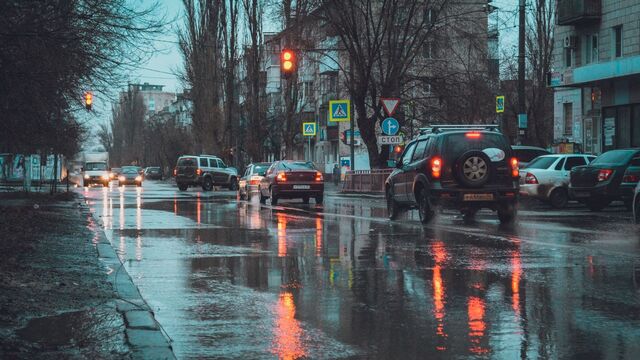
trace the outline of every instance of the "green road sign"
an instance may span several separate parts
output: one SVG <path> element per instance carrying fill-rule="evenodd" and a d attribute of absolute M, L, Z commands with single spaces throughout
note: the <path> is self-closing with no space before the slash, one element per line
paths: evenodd
<path fill-rule="evenodd" d="M 350 100 L 333 100 L 329 102 L 329 120 L 333 122 L 350 121 L 351 117 Z"/>
<path fill-rule="evenodd" d="M 496 113 L 502 113 L 504 112 L 505 98 L 504 96 L 496 96 Z"/>
<path fill-rule="evenodd" d="M 316 123 L 314 122 L 306 122 L 302 124 L 303 126 L 303 135 L 306 136 L 315 136 L 316 134 Z"/>

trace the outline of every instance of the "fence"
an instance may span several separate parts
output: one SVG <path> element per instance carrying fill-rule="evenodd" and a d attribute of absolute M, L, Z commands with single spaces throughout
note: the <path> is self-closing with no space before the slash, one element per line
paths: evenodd
<path fill-rule="evenodd" d="M 342 192 L 363 192 L 384 193 L 384 187 L 386 179 L 393 170 L 394 169 L 374 169 L 372 170 L 364 170 L 348 171 L 345 175 L 345 180 L 342 187 Z"/>

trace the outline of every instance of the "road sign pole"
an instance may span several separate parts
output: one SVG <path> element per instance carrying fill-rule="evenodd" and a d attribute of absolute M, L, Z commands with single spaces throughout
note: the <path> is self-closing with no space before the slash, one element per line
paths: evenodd
<path fill-rule="evenodd" d="M 350 135 L 350 160 L 351 170 L 355 170 L 355 147 L 354 140 L 355 136 L 354 135 L 355 131 L 354 124 L 354 110 L 352 109 L 351 108 L 350 125 L 351 130 Z"/>
<path fill-rule="evenodd" d="M 311 150 L 311 136 L 309 136 L 308 139 L 308 161 L 312 161 Z"/>

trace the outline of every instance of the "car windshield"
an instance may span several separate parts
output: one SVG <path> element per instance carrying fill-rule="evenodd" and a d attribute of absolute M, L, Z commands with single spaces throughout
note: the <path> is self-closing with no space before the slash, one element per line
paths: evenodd
<path fill-rule="evenodd" d="M 466 152 L 472 150 L 483 150 L 489 148 L 496 148 L 504 151 L 509 155 L 508 146 L 503 135 L 499 134 L 481 132 L 479 137 L 475 138 L 468 138 L 465 133 L 457 133 L 447 136 L 445 147 L 443 150 L 443 155 L 445 155 L 451 159 L 457 159 Z"/>
<path fill-rule="evenodd" d="M 138 172 L 136 168 L 123 168 L 122 173 L 127 174 L 134 174 Z"/>
<path fill-rule="evenodd" d="M 631 158 L 635 152 L 630 150 L 614 150 L 612 151 L 606 152 L 599 156 L 594 160 L 590 163 L 595 165 L 602 164 L 617 164 L 621 165 L 627 163 Z"/>
<path fill-rule="evenodd" d="M 315 170 L 312 163 L 308 162 L 283 162 L 281 163 L 284 168 L 288 170 Z"/>
<path fill-rule="evenodd" d="M 547 169 L 559 158 L 557 157 L 540 157 L 536 158 L 528 164 L 525 168 L 528 169 Z"/>
<path fill-rule="evenodd" d="M 196 159 L 194 158 L 179 158 L 178 161 L 177 165 L 180 166 L 196 166 Z"/>
<path fill-rule="evenodd" d="M 266 172 L 270 165 L 268 164 L 266 165 L 255 165 L 254 168 L 254 173 L 264 176 Z"/>
<path fill-rule="evenodd" d="M 90 171 L 94 171 L 105 170 L 107 169 L 107 165 L 104 163 L 86 163 L 85 170 Z"/>

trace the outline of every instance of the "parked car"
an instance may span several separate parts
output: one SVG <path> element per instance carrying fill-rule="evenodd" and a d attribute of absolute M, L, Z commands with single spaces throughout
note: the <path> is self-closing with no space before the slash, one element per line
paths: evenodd
<path fill-rule="evenodd" d="M 131 185 L 135 185 L 138 187 L 142 186 L 143 179 L 139 172 L 137 167 L 133 166 L 123 166 L 121 173 L 118 177 L 118 182 L 119 186 Z"/>
<path fill-rule="evenodd" d="M 520 168 L 523 168 L 527 166 L 529 162 L 536 158 L 540 156 L 552 154 L 550 152 L 542 148 L 538 147 L 531 146 L 513 145 L 512 148 L 514 152 L 514 155 L 518 160 Z"/>
<path fill-rule="evenodd" d="M 144 169 L 144 177 L 145 179 L 156 180 L 162 180 L 163 176 L 162 177 L 162 172 L 160 167 L 148 167 Z"/>
<path fill-rule="evenodd" d="M 622 200 L 630 211 L 633 204 L 634 191 L 640 178 L 640 149 L 623 149 L 607 151 L 596 158 L 589 165 L 575 167 L 571 170 L 569 191 L 570 196 L 585 203 L 591 211 L 600 211 L 615 200 Z"/>
<path fill-rule="evenodd" d="M 208 155 L 187 155 L 179 157 L 174 171 L 174 175 L 176 179 L 176 184 L 181 191 L 185 191 L 189 186 L 201 186 L 204 191 L 211 191 L 214 186 L 224 186 L 231 190 L 237 190 L 238 186 L 238 177 L 237 170 L 232 167 L 228 167 L 219 157 Z"/>
<path fill-rule="evenodd" d="M 417 207 L 421 223 L 428 223 L 433 218 L 436 208 L 458 209 L 466 219 L 471 219 L 480 208 L 487 208 L 497 211 L 500 221 L 504 223 L 512 222 L 516 218 L 519 192 L 519 182 L 518 161 L 515 157 L 507 138 L 493 125 L 482 126 L 466 125 L 439 125 L 424 129 L 421 135 L 407 145 L 394 171 L 390 174 L 385 183 L 385 192 L 389 217 L 394 220 L 405 210 Z"/>
<path fill-rule="evenodd" d="M 596 157 L 591 155 L 569 154 L 559 154 L 557 155 L 545 155 L 537 157 L 526 166 L 520 170 L 520 194 L 524 196 L 537 199 L 548 203 L 555 208 L 564 208 L 570 200 L 568 190 L 570 177 L 569 176 L 571 168 L 588 164 Z"/>
<path fill-rule="evenodd" d="M 247 166 L 245 171 L 243 175 L 239 180 L 238 187 L 238 196 L 240 200 L 250 199 L 252 194 L 257 193 L 259 188 L 260 182 L 265 175 L 267 170 L 271 165 L 271 163 L 265 163 L 253 163 Z"/>
<path fill-rule="evenodd" d="M 634 192 L 633 207 L 633 217 L 634 221 L 636 224 L 640 224 L 640 182 L 639 182 L 636 187 Z"/>
<path fill-rule="evenodd" d="M 274 162 L 268 169 L 264 177 L 261 179 L 259 187 L 260 197 L 260 202 L 264 204 L 269 198 L 272 205 L 277 205 L 279 199 L 286 199 L 301 198 L 306 205 L 311 197 L 315 198 L 316 204 L 322 204 L 323 200 L 324 186 L 324 179 L 322 173 L 316 170 L 311 162 L 285 160 Z"/>

